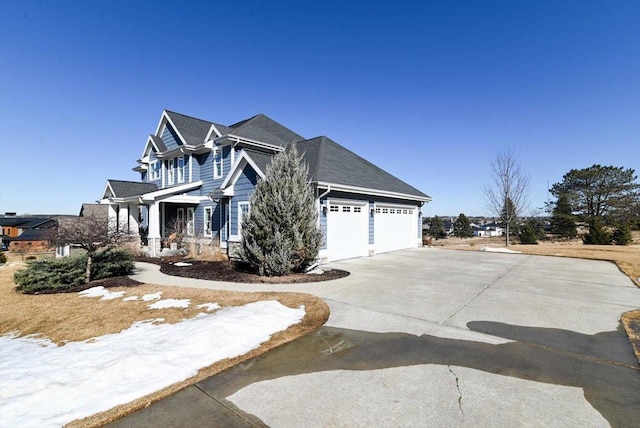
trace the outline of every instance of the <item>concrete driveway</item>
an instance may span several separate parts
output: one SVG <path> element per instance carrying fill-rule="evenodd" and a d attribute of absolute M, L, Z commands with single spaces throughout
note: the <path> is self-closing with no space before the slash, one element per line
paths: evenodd
<path fill-rule="evenodd" d="M 111 426 L 271 426 L 275 427 L 480 426 L 637 426 L 640 416 L 640 368 L 618 319 L 622 313 L 640 307 L 640 291 L 613 263 L 575 259 L 423 248 L 334 263 L 330 266 L 351 271 L 352 275 L 342 280 L 312 284 L 259 287 L 263 289 L 306 291 L 324 298 L 332 309 L 328 324 L 312 334 L 203 381 L 119 421 Z M 217 283 L 161 277 L 156 271 L 144 269 L 138 279 L 158 283 L 255 291 L 255 285 Z"/>

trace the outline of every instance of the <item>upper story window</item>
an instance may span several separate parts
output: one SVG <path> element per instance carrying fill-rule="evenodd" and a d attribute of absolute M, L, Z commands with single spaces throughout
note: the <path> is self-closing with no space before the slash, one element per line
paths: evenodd
<path fill-rule="evenodd" d="M 220 148 L 216 148 L 213 153 L 214 157 L 213 172 L 214 179 L 222 178 L 223 172 L 223 166 L 222 149 Z"/>
<path fill-rule="evenodd" d="M 150 162 L 149 167 L 149 180 L 151 181 L 160 179 L 161 164 L 159 161 L 155 160 Z"/>
<path fill-rule="evenodd" d="M 167 183 L 170 185 L 174 184 L 174 170 L 175 160 L 171 159 L 167 161 Z"/>
<path fill-rule="evenodd" d="M 178 183 L 183 183 L 185 180 L 185 158 L 186 157 L 182 156 L 177 158 L 177 179 Z"/>

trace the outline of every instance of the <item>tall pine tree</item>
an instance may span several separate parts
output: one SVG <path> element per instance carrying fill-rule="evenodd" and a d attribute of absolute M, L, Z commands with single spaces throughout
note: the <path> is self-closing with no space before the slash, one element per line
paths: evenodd
<path fill-rule="evenodd" d="M 322 235 L 317 225 L 318 214 L 316 210 L 315 199 L 312 187 L 308 183 L 308 166 L 302 162 L 294 144 L 274 157 L 267 168 L 264 179 L 259 181 L 250 200 L 250 212 L 245 218 L 242 224 L 242 244 L 238 254 L 241 260 L 253 267 L 260 275 L 279 276 L 295 271 L 301 271 L 316 260 L 322 240 Z"/>
<path fill-rule="evenodd" d="M 551 232 L 565 238 L 572 238 L 576 236 L 576 218 L 573 214 L 569 199 L 566 194 L 563 193 L 559 195 L 552 212 L 551 225 Z"/>
<path fill-rule="evenodd" d="M 453 235 L 457 237 L 472 237 L 473 233 L 469 219 L 466 217 L 464 213 L 461 213 L 454 223 L 453 228 Z"/>

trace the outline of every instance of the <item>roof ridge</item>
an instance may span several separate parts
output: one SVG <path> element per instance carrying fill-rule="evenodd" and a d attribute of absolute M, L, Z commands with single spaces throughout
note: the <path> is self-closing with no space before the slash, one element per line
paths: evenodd
<path fill-rule="evenodd" d="M 258 113 L 258 114 L 228 126 L 228 127 L 233 129 L 236 130 L 241 128 L 247 124 L 248 123 L 261 116 L 268 117 L 262 113 Z"/>
<path fill-rule="evenodd" d="M 191 119 L 197 120 L 202 122 L 206 122 L 207 123 L 212 124 L 213 122 L 204 119 L 198 118 L 194 116 L 188 115 L 170 110 L 166 109 L 163 110 L 166 112 L 172 114 L 174 114 Z"/>

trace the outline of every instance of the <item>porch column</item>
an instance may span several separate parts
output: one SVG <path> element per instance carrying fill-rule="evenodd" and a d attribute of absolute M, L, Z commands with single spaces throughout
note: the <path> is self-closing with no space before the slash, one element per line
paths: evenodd
<path fill-rule="evenodd" d="M 159 253 L 161 249 L 160 223 L 159 208 L 159 202 L 154 202 L 149 204 L 148 235 L 148 245 L 151 250 L 152 257 L 156 257 Z"/>

